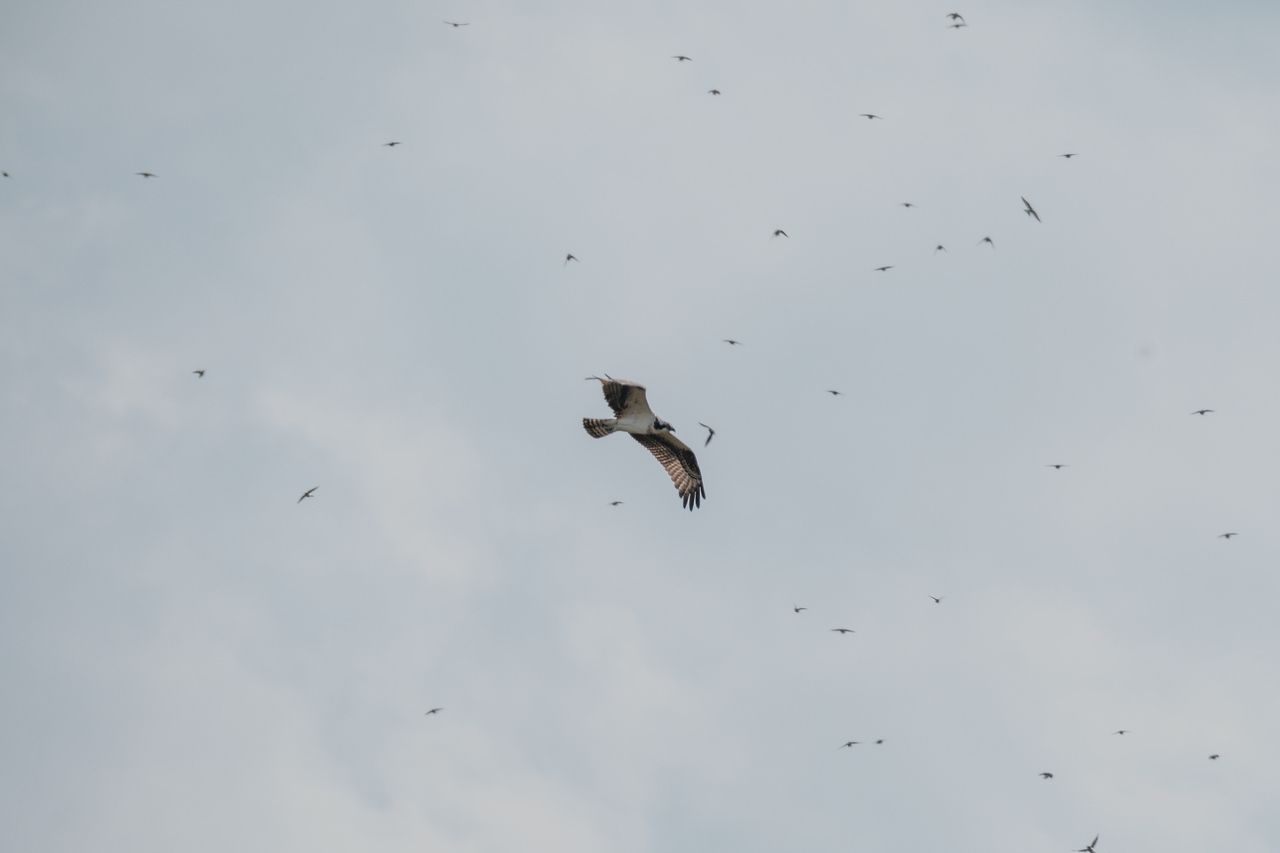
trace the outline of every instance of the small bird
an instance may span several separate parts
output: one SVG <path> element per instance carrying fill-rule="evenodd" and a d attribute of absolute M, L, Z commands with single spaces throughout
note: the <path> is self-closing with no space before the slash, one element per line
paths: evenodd
<path fill-rule="evenodd" d="M 935 604 L 940 604 L 942 600 L 942 597 L 931 595 L 929 596 Z"/>
<path fill-rule="evenodd" d="M 1238 532 L 1226 532 L 1219 534 L 1217 538 L 1228 539 L 1239 535 Z"/>
<path fill-rule="evenodd" d="M 1113 734 L 1118 735 L 1124 735 L 1130 732 L 1130 730 L 1125 729 L 1116 730 Z"/>
<path fill-rule="evenodd" d="M 708 435 L 704 443 L 704 447 L 708 446 L 715 434 L 715 430 L 711 427 L 702 422 L 698 422 L 700 426 L 707 430 L 708 430 Z"/>
<path fill-rule="evenodd" d="M 946 17 L 954 21 L 965 21 L 964 16 L 957 12 L 951 12 L 946 15 Z"/>
<path fill-rule="evenodd" d="M 793 605 L 793 612 L 797 614 L 810 608 L 806 607 Z"/>
<path fill-rule="evenodd" d="M 935 253 L 941 251 L 947 251 L 944 245 L 938 243 L 934 250 Z"/>
<path fill-rule="evenodd" d="M 1086 846 L 1073 852 L 1076 853 L 1096 853 L 1095 846 L 1098 842 L 1100 836 L 1095 834 L 1095 838 Z"/>
<path fill-rule="evenodd" d="M 721 91 L 717 88 L 713 88 L 708 90 L 708 94 L 715 96 L 721 95 Z"/>
<path fill-rule="evenodd" d="M 773 235 L 775 237 L 781 236 L 789 239 L 789 235 L 784 229 L 779 228 L 774 230 Z"/>
<path fill-rule="evenodd" d="M 4 178 L 11 178 L 11 174 L 6 171 L 0 171 L 0 175 Z"/>
<path fill-rule="evenodd" d="M 571 261 L 580 263 L 580 260 L 576 256 L 571 253 L 567 253 L 565 257 L 564 263 L 565 267 Z"/>
<path fill-rule="evenodd" d="M 1194 411 L 1190 412 L 1190 414 L 1203 416 L 1215 412 L 1215 410 L 1209 409 L 1199 409 Z"/>
<path fill-rule="evenodd" d="M 914 203 L 908 202 L 902 202 L 901 205 L 905 208 L 912 208 L 916 206 Z"/>
<path fill-rule="evenodd" d="M 1054 778 L 1054 773 L 1046 771 L 1038 774 L 1041 778 L 1046 780 Z"/>
<path fill-rule="evenodd" d="M 424 715 L 428 716 L 432 715 L 436 715 L 444 709 L 441 707 L 435 707 L 426 711 Z"/>
<path fill-rule="evenodd" d="M 457 28 L 470 25 L 470 22 L 457 22 L 445 20 L 444 23 L 454 28 Z"/>
<path fill-rule="evenodd" d="M 143 177 L 144 179 L 148 179 L 158 177 L 155 173 L 144 171 L 133 173 L 136 175 Z"/>
<path fill-rule="evenodd" d="M 617 506 L 623 505 L 624 502 L 620 500 L 615 500 L 610 502 L 610 506 L 616 507 Z"/>
<path fill-rule="evenodd" d="M 882 119 L 882 117 L 877 114 L 860 114 L 860 116 L 870 120 Z"/>
<path fill-rule="evenodd" d="M 398 146 L 403 143 L 399 141 L 389 141 L 382 144 L 383 147 L 387 147 L 392 148 Z"/>
<path fill-rule="evenodd" d="M 1044 467 L 1049 467 L 1056 470 L 1060 470 L 1069 466 L 1064 463 L 1051 463 L 1053 464 L 1048 464 Z"/>
<path fill-rule="evenodd" d="M 1026 198 L 1020 196 L 1021 199 L 1024 205 L 1024 212 L 1028 215 L 1034 218 L 1039 223 L 1041 220 L 1037 212 Z"/>
<path fill-rule="evenodd" d="M 731 346 L 737 346 L 741 345 L 741 341 L 734 339 L 722 339 L 722 342 L 729 344 Z"/>
<path fill-rule="evenodd" d="M 675 55 L 671 57 L 679 62 L 692 61 L 692 58 L 686 55 Z"/>
<path fill-rule="evenodd" d="M 1071 153 L 1063 153 L 1058 155 L 1060 158 L 1069 159 L 1073 157 L 1078 156 L 1078 153 L 1073 152 Z"/>
<path fill-rule="evenodd" d="M 963 22 L 953 23 L 953 24 L 949 25 L 949 28 L 956 29 L 967 27 L 967 23 Z"/>
<path fill-rule="evenodd" d="M 1220 758 L 1220 754 L 1214 753 L 1215 754 L 1211 754 L 1207 757 L 1211 760 L 1217 760 Z"/>
<path fill-rule="evenodd" d="M 319 486 L 310 488 L 306 491 L 298 498 L 297 503 L 301 503 L 305 499 L 313 497 L 314 494 L 318 487 Z"/>
<path fill-rule="evenodd" d="M 830 631 L 845 634 L 855 633 L 854 629 L 842 628 L 834 628 Z"/>
<path fill-rule="evenodd" d="M 855 745 L 858 745 L 862 742 L 852 741 L 845 742 L 839 749 L 850 748 Z"/>
<path fill-rule="evenodd" d="M 873 271 L 885 272 L 895 267 L 892 265 L 882 266 L 878 267 Z"/>
<path fill-rule="evenodd" d="M 985 243 L 990 245 L 994 250 L 994 242 L 992 238 L 988 236 L 986 236 L 980 240 L 978 244 Z"/>
<path fill-rule="evenodd" d="M 826 393 L 827 393 L 833 396 L 841 396 L 843 392 L 833 389 L 826 389 Z"/>
<path fill-rule="evenodd" d="M 204 378 L 206 371 L 203 369 L 196 369 L 191 372 L 199 378 Z"/>
<path fill-rule="evenodd" d="M 875 746 L 876 745 L 881 745 L 885 742 L 883 738 L 881 738 L 874 741 Z"/>

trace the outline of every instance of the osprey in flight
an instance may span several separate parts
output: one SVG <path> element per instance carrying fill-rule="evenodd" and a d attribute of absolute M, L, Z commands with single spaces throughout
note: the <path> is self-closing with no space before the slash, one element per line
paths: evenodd
<path fill-rule="evenodd" d="M 694 452 L 674 435 L 674 428 L 654 414 L 647 403 L 645 387 L 632 382 L 592 376 L 587 378 L 601 381 L 605 399 L 617 417 L 608 419 L 583 418 L 584 429 L 592 438 L 600 438 L 614 432 L 628 433 L 655 456 L 672 480 L 685 508 L 692 510 L 698 506 L 705 493 L 702 477 Z"/>

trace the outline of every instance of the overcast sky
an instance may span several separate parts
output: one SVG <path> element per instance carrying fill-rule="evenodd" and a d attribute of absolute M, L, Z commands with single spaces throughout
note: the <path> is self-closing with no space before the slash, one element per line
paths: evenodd
<path fill-rule="evenodd" d="M 1065 853 L 1101 834 L 1097 853 L 1280 850 L 1277 513 L 1280 509 L 1280 265 L 1275 256 L 1280 8 L 1271 3 L 573 2 L 50 2 L 9 4 L 0 41 L 0 295 L 0 824 L 12 850 L 70 853 L 425 851 L 956 851 Z M 655 411 L 697 448 L 708 498 L 689 514 L 654 459 L 624 436 L 591 441 L 579 419 L 609 415 L 592 373 L 642 381 Z"/>

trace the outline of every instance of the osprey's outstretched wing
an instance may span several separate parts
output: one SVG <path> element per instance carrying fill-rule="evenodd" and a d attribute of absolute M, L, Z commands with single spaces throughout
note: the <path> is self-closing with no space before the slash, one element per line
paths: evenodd
<path fill-rule="evenodd" d="M 682 505 L 690 511 L 699 506 L 705 494 L 702 477 L 694 452 L 680 440 L 669 432 L 650 435 L 641 435 L 631 434 L 633 438 L 649 450 L 666 470 L 682 499 Z"/>
<path fill-rule="evenodd" d="M 644 386 L 631 382 L 609 378 L 592 377 L 602 382 L 602 390 L 607 403 L 613 411 L 616 417 L 623 417 L 625 412 L 631 414 L 643 415 L 647 413 L 647 418 L 655 418 L 649 407 Z"/>

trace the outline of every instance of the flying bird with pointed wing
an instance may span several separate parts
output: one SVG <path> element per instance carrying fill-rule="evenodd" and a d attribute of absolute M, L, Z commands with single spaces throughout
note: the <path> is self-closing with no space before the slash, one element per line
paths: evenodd
<path fill-rule="evenodd" d="M 784 229 L 778 228 L 773 231 L 773 237 L 778 237 L 780 236 L 790 239 L 788 234 Z"/>
<path fill-rule="evenodd" d="M 652 453 L 670 477 L 682 501 L 682 506 L 690 511 L 699 506 L 705 495 L 703 480 L 694 452 L 674 435 L 674 427 L 656 416 L 649 407 L 645 387 L 634 382 L 613 379 L 606 374 L 604 378 L 593 376 L 586 379 L 601 382 L 603 395 L 616 416 L 610 419 L 582 418 L 583 428 L 592 438 L 600 438 L 615 432 L 625 432 Z"/>
<path fill-rule="evenodd" d="M 571 253 L 567 253 L 564 260 L 564 265 L 565 267 L 570 261 L 580 263 L 580 261 L 575 255 Z"/>
<path fill-rule="evenodd" d="M 462 27 L 470 25 L 470 22 L 456 22 L 446 20 L 442 22 L 456 29 Z"/>
<path fill-rule="evenodd" d="M 841 635 L 855 633 L 854 629 L 842 628 L 833 628 L 829 631 L 843 634 Z"/>
<path fill-rule="evenodd" d="M 1094 849 L 1099 840 L 1100 836 L 1096 834 L 1093 840 L 1086 846 L 1073 852 L 1076 853 L 1096 853 L 1095 849 Z"/>
<path fill-rule="evenodd" d="M 1039 214 L 1025 197 L 1020 196 L 1021 199 L 1024 205 L 1024 213 L 1034 218 L 1037 222 L 1041 221 Z"/>
<path fill-rule="evenodd" d="M 707 430 L 708 434 L 704 443 L 704 447 L 708 446 L 716 433 L 715 429 L 704 423 L 698 422 L 700 426 Z"/>
<path fill-rule="evenodd" d="M 192 371 L 193 374 L 202 379 L 205 375 L 206 371 L 205 369 L 197 369 Z"/>
<path fill-rule="evenodd" d="M 298 498 L 297 503 L 301 503 L 305 499 L 313 497 L 319 486 L 313 487 L 307 490 Z"/>
<path fill-rule="evenodd" d="M 426 711 L 424 715 L 429 716 L 434 715 L 438 715 L 438 713 L 444 709 L 441 707 L 435 707 Z"/>

